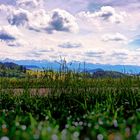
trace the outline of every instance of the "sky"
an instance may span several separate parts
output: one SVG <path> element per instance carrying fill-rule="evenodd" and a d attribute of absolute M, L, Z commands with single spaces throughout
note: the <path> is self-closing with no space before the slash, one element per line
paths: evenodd
<path fill-rule="evenodd" d="M 67 62 L 75 61 L 105 64 L 119 64 L 124 65 L 128 64 L 133 65 L 140 65 L 140 0 L 121 0 L 123 1 L 115 0 L 0 0 L 0 61 L 7 58 L 17 60 L 45 60 L 52 61 L 59 60 L 60 57 L 65 58 Z"/>

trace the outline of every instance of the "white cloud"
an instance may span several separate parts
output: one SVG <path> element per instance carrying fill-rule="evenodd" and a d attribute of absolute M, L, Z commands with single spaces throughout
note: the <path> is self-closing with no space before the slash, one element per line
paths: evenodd
<path fill-rule="evenodd" d="M 51 19 L 49 23 L 49 27 L 46 28 L 50 33 L 54 31 L 58 31 L 71 32 L 75 33 L 78 32 L 78 23 L 77 25 L 75 17 L 71 15 L 71 14 L 64 10 L 58 9 L 56 9 L 50 12 Z"/>
<path fill-rule="evenodd" d="M 4 46 L 3 45 L 5 46 L 4 49 L 6 52 L 5 48 L 6 49 L 5 47 L 8 47 L 9 50 L 9 47 L 17 48 L 18 47 L 24 47 L 28 45 L 28 42 L 22 38 L 24 37 L 24 36 L 19 29 L 15 26 L 7 25 L 9 26 L 4 26 L 0 27 L 0 46 Z"/>
<path fill-rule="evenodd" d="M 140 14 L 136 12 L 128 13 L 127 15 L 118 8 L 108 7 L 102 7 L 100 10 L 93 13 L 88 12 L 84 12 L 79 16 L 72 15 L 71 13 L 61 9 L 49 9 L 48 11 L 44 8 L 40 6 L 36 6 L 36 0 L 31 1 L 34 2 L 34 6 L 26 4 L 26 0 L 22 1 L 17 1 L 17 3 L 25 3 L 25 5 L 19 4 L 21 6 L 16 5 L 16 6 L 0 5 L 0 33 L 1 37 L 0 46 L 0 58 L 5 57 L 11 58 L 22 59 L 54 60 L 59 59 L 60 56 L 65 57 L 67 61 L 75 60 L 80 61 L 85 61 L 93 63 L 104 63 L 121 64 L 119 63 L 128 64 L 135 64 L 139 62 L 135 59 L 139 60 L 140 51 L 132 51 L 127 47 L 126 43 L 140 32 L 138 27 Z M 9 21 L 3 23 L 3 19 L 8 19 Z M 79 30 L 80 28 L 80 32 L 73 34 Z M 132 27 L 136 29 L 132 31 Z M 5 27 L 2 25 L 9 25 Z M 127 55 L 123 55 L 122 52 L 126 54 Z M 49 30 L 51 34 L 48 34 Z M 7 39 L 3 37 L 7 37 Z M 16 47 L 20 47 L 19 49 Z"/>
<path fill-rule="evenodd" d="M 127 37 L 126 37 L 120 33 L 117 33 L 113 34 L 106 34 L 102 36 L 102 40 L 106 42 L 111 41 L 120 42 L 124 42 L 128 40 Z"/>
<path fill-rule="evenodd" d="M 0 12 L 5 12 L 5 15 L 9 10 L 9 12 L 12 11 L 12 6 L 9 6 L 2 4 L 0 6 Z"/>
<path fill-rule="evenodd" d="M 41 9 L 30 12 L 27 10 L 19 8 L 20 9 L 13 9 L 13 11 L 9 12 L 9 15 L 7 17 L 9 24 L 13 25 L 20 26 L 24 27 L 28 29 L 33 29 L 37 31 L 41 31 L 40 30 L 47 27 L 49 23 L 50 19 L 50 17 L 44 9 Z"/>
<path fill-rule="evenodd" d="M 82 47 L 82 44 L 78 43 L 80 44 L 76 43 L 67 42 L 59 45 L 58 46 L 58 47 L 63 48 L 69 49 L 80 48 Z"/>
<path fill-rule="evenodd" d="M 17 0 L 16 2 L 17 6 L 24 9 L 31 10 L 36 8 L 44 6 L 43 5 L 43 0 Z"/>
<path fill-rule="evenodd" d="M 109 6 L 102 6 L 100 10 L 93 13 L 89 12 L 80 12 L 78 15 L 78 16 L 83 17 L 85 17 L 93 19 L 100 18 L 104 21 L 108 21 L 112 23 L 118 23 L 116 24 L 121 23 L 125 22 L 124 21 L 124 18 L 127 16 L 125 12 L 116 11 L 113 7 Z"/>
<path fill-rule="evenodd" d="M 43 9 L 33 10 L 35 11 L 30 12 L 27 10 L 20 8 L 16 9 L 14 7 L 13 10 L 7 11 L 9 13 L 7 17 L 9 24 L 19 26 L 26 27 L 24 28 L 31 29 L 37 31 L 41 31 L 51 33 L 56 32 L 54 31 L 61 32 L 70 32 L 74 33 L 78 32 L 78 25 L 76 22 L 76 18 L 68 12 L 64 10 L 59 9 L 55 9 L 51 11 L 47 12 Z"/>
<path fill-rule="evenodd" d="M 17 9 L 13 9 L 13 11 L 9 13 L 9 17 L 8 15 L 7 19 L 9 23 L 9 24 L 19 26 L 27 26 L 29 21 L 29 17 L 30 13 L 28 11 L 21 9 L 15 10 Z"/>
<path fill-rule="evenodd" d="M 94 15 L 95 13 L 95 17 L 99 17 L 103 19 L 104 20 L 111 21 L 109 22 L 116 23 L 122 23 L 124 21 L 124 17 L 126 16 L 125 12 L 120 12 L 116 11 L 113 7 L 109 6 L 105 6 L 101 7 L 101 8 L 99 12 L 95 12 Z"/>
<path fill-rule="evenodd" d="M 7 17 L 9 14 L 10 13 L 13 11 L 14 7 L 12 6 L 7 5 L 7 6 L 3 4 L 0 4 L 0 25 L 2 26 L 6 24 L 7 22 Z"/>
<path fill-rule="evenodd" d="M 17 28 L 18 27 L 12 26 L 2 26 L 4 27 L 0 27 L 0 40 L 5 41 L 12 41 L 16 40 L 17 37 L 21 36 L 21 34 Z"/>
<path fill-rule="evenodd" d="M 93 51 L 95 52 L 91 51 L 89 51 L 84 54 L 88 57 L 96 57 L 94 58 L 99 57 L 103 57 L 105 53 L 106 52 L 97 52 Z"/>
<path fill-rule="evenodd" d="M 48 27 L 49 26 L 50 16 L 45 10 L 41 9 L 38 10 L 33 12 L 31 12 L 33 13 L 29 15 L 28 24 L 28 28 L 31 29 L 35 30 L 36 31 L 44 31 L 46 27 Z"/>

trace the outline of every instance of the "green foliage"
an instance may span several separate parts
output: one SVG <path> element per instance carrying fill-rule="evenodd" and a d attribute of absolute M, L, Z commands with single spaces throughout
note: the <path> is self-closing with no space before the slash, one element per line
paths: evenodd
<path fill-rule="evenodd" d="M 45 73 L 42 77 L 33 77 L 29 75 L 26 77 L 21 79 L 13 78 L 1 78 L 0 81 L 0 139 L 21 140 L 72 140 L 113 140 L 117 139 L 124 140 L 129 140 L 140 139 L 140 125 L 139 127 L 140 119 L 140 81 L 139 77 L 127 77 L 112 79 L 114 78 L 109 78 L 95 79 L 86 77 L 85 74 L 70 72 L 62 73 L 50 71 Z"/>
<path fill-rule="evenodd" d="M 18 65 L 14 63 L 7 62 L 5 63 L 0 63 L 0 77 L 12 77 L 21 78 L 25 77 L 26 69 L 25 67 Z"/>

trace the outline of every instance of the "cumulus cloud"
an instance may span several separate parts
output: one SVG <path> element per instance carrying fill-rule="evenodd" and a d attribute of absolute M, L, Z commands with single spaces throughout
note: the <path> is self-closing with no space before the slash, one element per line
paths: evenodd
<path fill-rule="evenodd" d="M 13 6 L 5 5 L 1 4 L 3 5 L 0 5 L 0 14 L 3 16 L 0 16 L 5 18 L 2 20 L 6 20 L 9 24 L 18 26 L 21 25 L 23 26 L 28 23 L 30 15 L 32 14 L 27 10 L 21 8 L 17 8 Z"/>
<path fill-rule="evenodd" d="M 72 43 L 69 42 L 65 43 L 58 45 L 58 47 L 63 48 L 72 49 L 70 48 L 74 49 L 72 48 L 78 48 L 82 47 L 82 45 L 77 43 Z"/>
<path fill-rule="evenodd" d="M 129 43 L 130 39 L 134 37 L 137 34 L 139 34 L 139 21 L 140 13 L 132 11 L 127 15 L 123 12 L 122 12 L 120 7 L 114 8 L 110 6 L 104 6 L 100 8 L 94 10 L 94 12 L 85 12 L 81 13 L 81 17 L 70 14 L 74 12 L 71 7 L 65 5 L 57 6 L 52 1 L 53 6 L 49 7 L 49 5 L 47 12 L 46 9 L 36 4 L 40 1 L 34 0 L 16 0 L 16 4 L 11 5 L 0 5 L 0 44 L 1 48 L 0 53 L 0 57 L 7 57 L 22 59 L 43 59 L 54 60 L 58 59 L 60 55 L 64 57 L 69 60 L 74 60 L 91 62 L 100 63 L 122 63 L 122 59 L 125 58 L 124 63 L 131 62 L 136 63 L 133 56 L 137 55 L 136 56 L 138 60 L 140 51 L 133 52 L 129 51 L 128 56 L 119 52 L 125 52 L 124 50 L 132 50 L 128 45 L 130 44 L 125 45 L 122 43 Z M 86 9 L 81 9 L 80 6 L 74 11 L 88 10 Z M 54 51 L 47 52 L 45 51 L 50 48 L 53 48 Z M 63 8 L 66 10 L 56 9 L 51 9 L 56 7 Z M 78 31 L 80 25 L 80 33 L 76 34 L 71 34 Z M 139 44 L 139 40 L 135 40 L 135 44 Z M 83 0 L 78 0 L 79 5 Z M 3 27 L 3 25 L 9 25 L 9 27 Z M 129 30 L 135 27 L 135 31 Z M 77 0 L 73 0 L 71 1 L 77 2 Z M 125 21 L 124 24 L 118 24 L 121 23 Z M 59 32 L 65 32 L 67 33 L 57 33 Z M 83 3 L 85 3 L 91 0 L 88 0 Z M 71 12 L 67 12 L 66 9 L 70 11 Z M 59 3 L 59 0 L 55 1 Z M 21 49 L 17 49 L 18 46 Z M 71 32 L 73 33 L 68 33 L 66 32 Z M 121 58 L 119 61 L 118 58 Z M 80 42 L 81 44 L 77 43 Z"/>
<path fill-rule="evenodd" d="M 8 15 L 7 19 L 9 23 L 9 24 L 19 26 L 26 26 L 28 24 L 29 20 L 29 12 L 25 10 L 21 9 L 17 10 L 13 10 L 10 14 L 9 12 L 9 17 Z"/>
<path fill-rule="evenodd" d="M 41 9 L 36 11 L 35 11 L 30 15 L 29 22 L 29 29 L 38 30 L 38 31 L 45 30 L 45 27 L 46 29 L 49 25 L 49 21 L 51 20 L 50 16 L 45 10 Z"/>
<path fill-rule="evenodd" d="M 8 12 L 12 11 L 12 6 L 1 4 L 0 7 L 0 12 L 5 12 L 6 15 L 7 13 Z"/>
<path fill-rule="evenodd" d="M 0 25 L 5 25 L 7 22 L 7 16 L 9 16 L 9 13 L 13 13 L 12 12 L 14 8 L 15 7 L 7 5 L 1 4 L 0 5 Z"/>
<path fill-rule="evenodd" d="M 12 41 L 16 40 L 16 36 L 17 37 L 22 34 L 20 33 L 19 33 L 18 29 L 16 27 L 8 26 L 2 26 L 4 27 L 0 27 L 0 40 L 5 41 Z"/>
<path fill-rule="evenodd" d="M 95 13 L 95 16 L 100 17 L 104 20 L 106 20 L 110 21 L 114 23 L 122 23 L 124 21 L 124 17 L 126 16 L 125 12 L 117 12 L 113 7 L 109 6 L 105 6 L 101 7 L 101 10 L 100 11 Z"/>
<path fill-rule="evenodd" d="M 17 0 L 16 2 L 17 6 L 23 9 L 25 9 L 29 10 L 34 9 L 40 7 L 44 6 L 43 5 L 43 0 Z"/>
<path fill-rule="evenodd" d="M 0 27 L 0 39 L 1 43 L 5 44 L 5 46 L 12 47 L 18 47 L 25 46 L 27 45 L 26 41 L 22 39 L 23 35 L 22 34 L 16 26 L 7 25 L 9 26 L 4 26 Z"/>
<path fill-rule="evenodd" d="M 76 21 L 75 17 L 66 11 L 65 10 L 57 9 L 47 12 L 43 9 L 33 10 L 35 11 L 30 12 L 27 10 L 20 8 L 16 9 L 11 10 L 13 11 L 9 11 L 9 16 L 8 14 L 7 19 L 9 23 L 9 24 L 18 26 L 22 26 L 32 30 L 38 31 L 42 31 L 50 33 L 52 33 L 56 31 L 59 32 L 71 32 L 75 33 L 78 32 L 78 25 L 76 22 Z"/>
<path fill-rule="evenodd" d="M 51 19 L 49 23 L 49 27 L 46 28 L 48 32 L 53 33 L 51 32 L 57 31 L 72 32 L 78 32 L 78 23 L 77 25 L 75 17 L 71 15 L 71 14 L 64 10 L 58 9 L 53 10 L 50 14 L 51 18 Z"/>
<path fill-rule="evenodd" d="M 127 37 L 126 38 L 123 34 L 119 33 L 115 33 L 117 34 L 106 34 L 102 36 L 102 41 L 106 42 L 113 41 L 120 42 L 124 42 L 128 40 Z"/>
<path fill-rule="evenodd" d="M 120 23 L 124 22 L 124 18 L 127 16 L 125 12 L 120 12 L 116 11 L 113 7 L 109 6 L 104 6 L 99 9 L 101 10 L 92 13 L 90 12 L 81 12 L 77 15 L 81 17 L 94 18 L 92 19 L 96 18 L 100 18 L 104 21 L 108 21 L 114 23 Z"/>
<path fill-rule="evenodd" d="M 50 17 L 45 10 L 41 9 L 33 11 L 32 12 L 31 14 L 29 11 L 28 11 L 24 9 L 13 9 L 13 11 L 9 13 L 9 16 L 7 16 L 7 21 L 8 19 L 9 24 L 19 26 L 26 27 L 28 29 L 32 29 L 36 31 L 38 31 L 42 30 L 48 26 L 49 25 Z"/>

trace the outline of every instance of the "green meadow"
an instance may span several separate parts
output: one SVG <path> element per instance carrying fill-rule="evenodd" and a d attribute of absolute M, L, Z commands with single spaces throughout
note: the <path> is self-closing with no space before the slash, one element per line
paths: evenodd
<path fill-rule="evenodd" d="M 4 77 L 0 78 L 0 140 L 140 140 L 140 77 L 136 76 L 126 76 L 119 78 L 113 78 L 109 77 L 101 78 L 92 78 L 86 73 L 81 73 L 69 71 L 70 72 L 57 72 L 49 71 L 39 72 L 27 71 L 25 75 L 21 78 L 15 77 Z"/>

